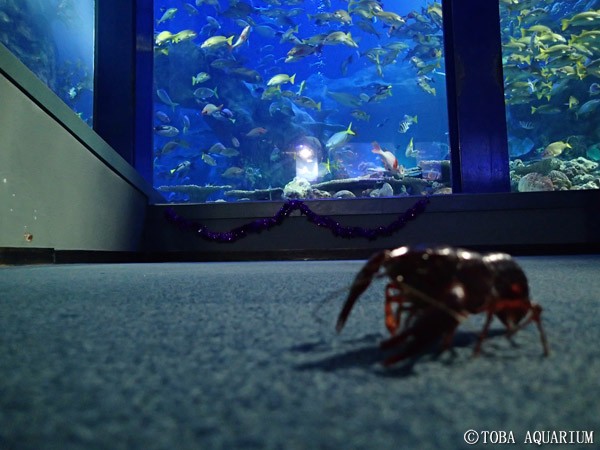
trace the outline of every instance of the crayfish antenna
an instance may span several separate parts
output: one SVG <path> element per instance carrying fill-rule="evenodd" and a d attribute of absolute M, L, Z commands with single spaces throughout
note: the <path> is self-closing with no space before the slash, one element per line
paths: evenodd
<path fill-rule="evenodd" d="M 368 287 L 371 283 L 374 276 L 376 275 L 384 261 L 389 257 L 390 250 L 385 250 L 374 255 L 368 260 L 356 277 L 350 289 L 350 292 L 338 317 L 336 325 L 336 330 L 338 333 L 342 330 L 349 315 L 355 303 L 360 296 Z"/>
<path fill-rule="evenodd" d="M 350 289 L 346 286 L 335 290 L 331 292 L 320 302 L 316 306 L 312 311 L 311 314 L 314 320 L 320 323 L 325 323 L 326 321 L 318 314 L 322 307 L 329 304 L 343 293 L 344 293 Z"/>

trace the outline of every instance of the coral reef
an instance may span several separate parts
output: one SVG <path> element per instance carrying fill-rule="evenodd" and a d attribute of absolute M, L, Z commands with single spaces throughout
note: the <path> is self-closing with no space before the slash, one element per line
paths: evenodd
<path fill-rule="evenodd" d="M 300 177 L 294 177 L 294 179 L 285 186 L 283 190 L 282 198 L 287 200 L 290 199 L 303 199 L 310 198 L 311 189 L 311 185 L 309 181 L 304 178 Z"/>
<path fill-rule="evenodd" d="M 347 190 L 342 190 L 335 192 L 336 193 L 332 196 L 335 198 L 341 198 L 345 199 L 350 198 L 356 198 L 356 197 L 351 191 Z"/>
<path fill-rule="evenodd" d="M 230 190 L 225 192 L 225 196 L 234 197 L 240 200 L 277 200 L 281 199 L 283 192 L 283 188 L 277 187 L 279 188 L 273 188 L 250 190 Z"/>
<path fill-rule="evenodd" d="M 383 184 L 381 188 L 372 190 L 369 194 L 370 197 L 389 197 L 393 196 L 394 192 L 392 186 L 388 183 L 387 182 Z"/>
<path fill-rule="evenodd" d="M 513 191 L 525 192 L 532 191 L 567 190 L 596 189 L 600 188 L 600 172 L 598 163 L 587 158 L 580 156 L 573 159 L 565 160 L 558 158 L 546 158 L 527 163 L 519 159 L 510 162 L 511 187 Z"/>
<path fill-rule="evenodd" d="M 518 187 L 518 192 L 548 191 L 554 190 L 554 187 L 552 181 L 549 177 L 536 172 L 532 172 L 525 175 L 519 180 Z"/>
<path fill-rule="evenodd" d="M 231 189 L 232 186 L 228 185 L 222 186 L 209 186 L 187 185 L 175 185 L 173 186 L 161 186 L 156 189 L 160 192 L 168 192 L 186 194 L 189 198 L 189 202 L 197 202 L 201 203 L 206 201 L 211 194 L 224 190 Z"/>

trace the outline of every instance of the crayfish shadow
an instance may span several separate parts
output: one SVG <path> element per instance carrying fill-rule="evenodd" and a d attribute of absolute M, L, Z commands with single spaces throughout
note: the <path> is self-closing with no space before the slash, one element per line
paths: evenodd
<path fill-rule="evenodd" d="M 318 360 L 297 364 L 295 370 L 318 370 L 329 372 L 359 367 L 383 367 L 383 361 L 387 358 L 402 351 L 402 346 L 384 351 L 379 347 L 383 336 L 370 334 L 357 339 L 343 342 L 347 344 L 356 344 L 368 341 L 373 343 L 348 350 L 337 354 L 324 357 Z M 464 353 L 455 351 L 464 348 L 474 349 L 479 336 L 476 332 L 464 331 L 457 331 L 453 340 L 452 347 L 446 352 L 442 352 L 438 341 L 424 351 L 408 358 L 377 372 L 381 376 L 389 376 L 398 377 L 415 375 L 414 367 L 417 362 L 436 361 L 443 365 L 450 366 L 463 363 L 465 359 Z M 309 353 L 332 351 L 323 341 L 295 345 L 291 350 L 296 352 Z M 490 330 L 487 337 L 486 342 L 492 338 L 506 335 L 502 330 Z"/>
<path fill-rule="evenodd" d="M 303 363 L 296 365 L 296 369 L 301 370 L 315 370 L 332 371 L 352 367 L 362 367 L 374 364 L 380 361 L 384 354 L 379 348 L 379 343 L 383 337 L 379 334 L 366 334 L 359 338 L 343 340 L 343 345 L 348 345 L 354 348 L 343 353 L 338 353 L 334 355 L 330 355 L 319 360 Z M 300 344 L 292 347 L 291 351 L 307 354 L 328 353 L 335 351 L 331 344 L 321 340 L 315 342 Z"/>
<path fill-rule="evenodd" d="M 382 364 L 386 357 L 394 353 L 390 351 L 384 351 L 379 348 L 379 344 L 376 345 L 364 346 L 318 360 L 296 365 L 295 369 L 300 371 L 315 370 L 327 372 L 333 372 L 353 368 L 371 368 L 375 375 L 383 376 L 402 377 L 407 377 L 415 375 L 414 365 L 423 355 L 416 356 L 390 367 L 386 367 Z"/>
<path fill-rule="evenodd" d="M 299 364 L 294 367 L 298 370 L 320 370 L 330 372 L 355 367 L 361 367 L 370 366 L 383 360 L 385 353 L 380 349 L 378 344 L 357 348 L 334 355 L 325 357 L 321 359 L 314 361 Z"/>

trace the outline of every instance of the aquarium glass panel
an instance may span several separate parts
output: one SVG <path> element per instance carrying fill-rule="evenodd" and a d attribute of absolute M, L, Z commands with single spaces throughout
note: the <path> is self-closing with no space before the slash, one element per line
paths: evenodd
<path fill-rule="evenodd" d="M 511 189 L 518 192 L 587 189 L 600 189 L 600 0 L 500 0 L 506 110 L 510 163 Z"/>
<path fill-rule="evenodd" d="M 94 0 L 0 0 L 0 41 L 87 123 L 92 126 L 93 96 L 94 40 Z"/>
<path fill-rule="evenodd" d="M 188 202 L 373 197 L 389 197 L 451 192 L 441 3 L 421 0 L 407 0 L 383 3 L 376 0 L 343 1 L 339 0 L 200 0 L 184 2 L 157 0 L 155 6 L 154 117 L 154 185 L 170 202 Z"/>

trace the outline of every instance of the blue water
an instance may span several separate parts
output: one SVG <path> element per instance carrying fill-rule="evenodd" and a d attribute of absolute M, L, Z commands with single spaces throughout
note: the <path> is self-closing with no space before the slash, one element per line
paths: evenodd
<path fill-rule="evenodd" d="M 443 159 L 448 157 L 448 132 L 442 33 L 434 13 L 427 10 L 435 3 L 415 0 L 384 4 L 385 11 L 401 15 L 403 23 L 393 28 L 377 15 L 363 20 L 362 28 L 357 24 L 362 20 L 357 11 L 351 14 L 352 24 L 325 19 L 320 24 L 314 15 L 349 9 L 348 2 L 332 0 L 330 4 L 315 1 L 271 3 L 256 1 L 252 3 L 238 2 L 247 9 L 238 14 L 234 3 L 221 0 L 217 3 L 155 1 L 155 36 L 167 31 L 173 34 L 192 29 L 198 36 L 179 42 L 168 41 L 155 46 L 155 92 L 167 93 L 170 101 L 155 95 L 156 128 L 154 143 L 155 159 L 154 186 L 195 185 L 226 185 L 247 190 L 283 187 L 297 175 L 295 150 L 308 142 L 317 149 L 320 172 L 314 182 L 363 176 L 385 168 L 381 158 L 371 152 L 373 140 L 396 157 L 399 165 L 418 174 L 419 158 Z M 320 50 L 295 62 L 284 62 L 289 51 L 300 42 L 337 31 L 350 34 L 356 45 L 318 45 Z M 251 26 L 247 42 L 232 50 L 226 45 L 215 50 L 199 48 L 211 36 L 233 37 L 234 43 L 247 23 Z M 282 95 L 262 100 L 268 81 L 276 74 L 294 75 L 294 82 L 281 85 Z M 210 65 L 215 60 L 221 60 L 260 75 L 261 80 L 242 80 L 229 70 L 218 70 Z M 354 135 L 347 136 L 347 142 L 332 150 L 325 146 L 333 134 L 347 129 L 351 122 Z M 222 106 L 229 116 L 216 119 L 201 112 L 207 104 Z M 193 95 L 194 90 L 202 88 L 216 89 L 218 97 L 198 98 Z M 217 142 L 240 153 L 229 157 L 210 149 Z M 319 105 L 320 109 L 295 103 L 302 81 L 305 85 L 300 95 Z M 406 157 L 406 149 L 410 142 L 422 144 L 422 155 Z M 211 79 L 192 86 L 192 78 L 200 72 L 208 72 Z M 332 93 L 353 97 L 354 105 L 331 98 Z M 209 16 L 217 21 L 220 28 L 206 34 Z M 170 193 L 170 201 L 190 201 L 184 193 Z M 218 191 L 207 199 L 234 201 Z M 296 42 L 282 41 L 282 36 L 293 29 Z M 267 131 L 255 138 L 246 135 L 256 127 Z M 157 23 L 169 8 L 177 9 L 169 19 Z M 377 59 L 365 54 L 382 51 L 378 68 Z M 408 128 L 400 132 L 400 124 L 409 118 Z M 174 127 L 170 136 L 164 136 L 164 127 Z M 238 170 L 237 176 L 227 176 L 230 168 Z M 430 157 L 431 148 L 445 149 Z M 401 45 L 397 51 L 388 50 L 388 45 Z M 419 85 L 420 76 L 428 91 Z M 366 31 L 368 25 L 375 31 Z"/>
<path fill-rule="evenodd" d="M 39 78 L 49 87 L 87 123 L 92 126 L 93 96 L 94 45 L 94 0 L 0 0 L 0 41 L 13 53 Z"/>
<path fill-rule="evenodd" d="M 500 9 L 503 51 L 503 57 L 509 150 L 511 160 L 519 159 L 530 164 L 545 157 L 544 150 L 550 143 L 565 142 L 571 146 L 555 156 L 563 162 L 587 156 L 587 151 L 600 143 L 598 123 L 600 119 L 600 100 L 596 101 L 600 92 L 600 71 L 596 69 L 600 55 L 598 37 L 593 35 L 600 27 L 600 17 L 589 17 L 583 20 L 572 20 L 580 13 L 600 11 L 600 0 L 534 1 L 522 0 L 518 5 L 508 6 L 503 2 Z M 515 41 L 520 41 L 521 47 L 515 45 Z"/>

